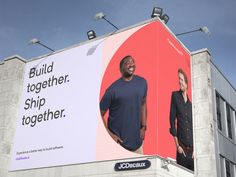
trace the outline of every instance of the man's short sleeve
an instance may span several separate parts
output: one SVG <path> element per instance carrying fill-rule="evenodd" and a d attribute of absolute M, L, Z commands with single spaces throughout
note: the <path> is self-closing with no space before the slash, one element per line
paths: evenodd
<path fill-rule="evenodd" d="M 100 102 L 100 110 L 105 111 L 110 107 L 112 97 L 111 92 L 110 90 L 106 90 L 106 91 L 102 98 Z"/>

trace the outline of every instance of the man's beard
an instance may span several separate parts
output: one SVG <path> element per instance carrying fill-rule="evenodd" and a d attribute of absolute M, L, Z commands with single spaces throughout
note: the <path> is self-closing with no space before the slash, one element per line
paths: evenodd
<path fill-rule="evenodd" d="M 123 77 L 128 78 L 132 76 L 133 74 L 132 72 L 132 74 L 128 72 L 124 72 Z"/>

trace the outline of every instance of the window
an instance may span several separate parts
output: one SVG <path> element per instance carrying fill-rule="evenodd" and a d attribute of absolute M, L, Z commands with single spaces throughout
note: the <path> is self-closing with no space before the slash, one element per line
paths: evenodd
<path fill-rule="evenodd" d="M 225 167 L 225 162 L 224 157 L 220 155 L 220 165 L 221 177 L 224 177 L 226 172 Z"/>
<path fill-rule="evenodd" d="M 233 175 L 231 176 L 236 176 L 236 164 L 234 164 L 233 167 Z"/>
<path fill-rule="evenodd" d="M 228 160 L 225 160 L 226 173 L 226 177 L 231 177 L 230 163 Z"/>
<path fill-rule="evenodd" d="M 218 129 L 222 131 L 222 127 L 221 116 L 221 108 L 220 101 L 220 97 L 218 93 L 216 93 L 216 101 L 217 115 L 217 121 Z"/>
<path fill-rule="evenodd" d="M 227 118 L 227 123 L 228 133 L 228 137 L 232 139 L 232 135 L 231 122 L 230 110 L 230 106 L 227 102 L 226 104 L 226 108 Z"/>

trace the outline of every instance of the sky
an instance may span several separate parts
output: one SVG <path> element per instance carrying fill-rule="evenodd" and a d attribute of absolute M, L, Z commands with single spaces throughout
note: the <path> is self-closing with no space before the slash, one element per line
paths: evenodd
<path fill-rule="evenodd" d="M 236 18 L 235 12 L 236 6 L 236 0 L 140 0 L 0 0 L 0 61 L 14 55 L 19 55 L 26 59 L 31 59 L 48 53 L 48 50 L 38 45 L 29 45 L 28 42 L 33 38 L 37 38 L 44 44 L 55 50 L 59 50 L 87 40 L 87 31 L 93 29 L 96 33 L 98 37 L 114 31 L 114 28 L 103 20 L 95 21 L 93 18 L 96 13 L 103 12 L 106 16 L 106 18 L 116 25 L 120 29 L 139 23 L 150 18 L 153 7 L 161 7 L 166 14 L 171 18 L 167 25 L 174 34 L 197 29 L 206 25 L 211 32 L 210 36 L 200 32 L 179 36 L 179 38 L 186 47 L 192 52 L 204 48 L 208 48 L 212 58 L 213 63 L 219 68 L 232 85 L 236 88 Z"/>

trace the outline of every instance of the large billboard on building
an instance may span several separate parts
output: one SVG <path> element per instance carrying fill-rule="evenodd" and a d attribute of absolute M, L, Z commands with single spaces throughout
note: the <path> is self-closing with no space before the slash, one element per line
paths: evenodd
<path fill-rule="evenodd" d="M 169 121 L 171 98 L 172 91 L 179 90 L 178 69 L 180 68 L 185 71 L 189 81 L 188 96 L 191 101 L 191 89 L 190 56 L 186 49 L 182 46 L 162 23 L 158 20 L 143 24 L 115 34 L 47 56 L 43 58 L 26 63 L 23 87 L 21 98 L 20 107 L 10 169 L 12 171 L 26 169 L 83 163 L 106 160 L 145 156 L 146 155 L 159 155 L 163 157 L 168 157 L 175 158 L 176 149 L 173 138 L 169 132 L 170 125 Z M 143 154 L 136 153 L 126 149 L 112 139 L 104 125 L 100 112 L 100 102 L 107 89 L 115 81 L 121 77 L 120 68 L 119 64 L 122 58 L 128 55 L 132 56 L 135 61 L 136 67 L 135 74 L 143 78 L 147 83 L 146 96 L 147 117 L 145 138 L 142 145 L 143 149 Z M 132 130 L 133 125 L 123 122 L 123 126 Z M 109 112 L 105 116 L 107 120 Z"/>

